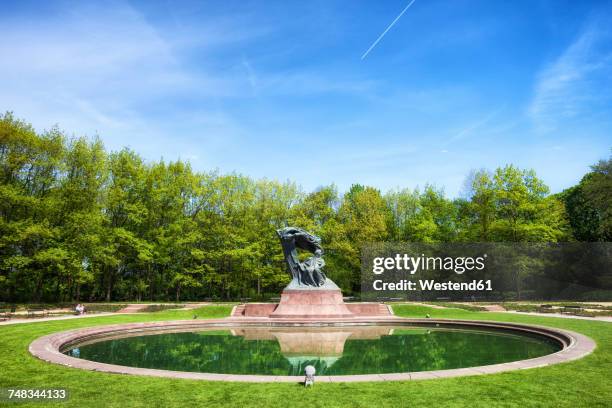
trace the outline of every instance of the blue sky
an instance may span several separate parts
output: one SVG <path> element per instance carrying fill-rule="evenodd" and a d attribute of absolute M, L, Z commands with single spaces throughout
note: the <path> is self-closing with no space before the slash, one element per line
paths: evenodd
<path fill-rule="evenodd" d="M 253 177 L 295 181 L 308 191 L 333 182 L 343 191 L 356 181 L 383 189 L 423 186 L 427 182 L 443 187 L 450 197 L 460 194 L 465 177 L 472 169 L 497 167 L 509 163 L 532 169 L 556 192 L 575 184 L 594 162 L 609 155 L 612 142 L 612 3 L 592 1 L 462 1 L 416 0 L 364 59 L 364 53 L 410 1 L 305 1 L 114 2 L 3 2 L 0 19 L 0 111 L 10 110 L 42 131 L 56 125 L 73 135 L 99 135 L 109 150 L 129 146 L 148 159 L 189 160 L 196 169 L 240 172 Z"/>

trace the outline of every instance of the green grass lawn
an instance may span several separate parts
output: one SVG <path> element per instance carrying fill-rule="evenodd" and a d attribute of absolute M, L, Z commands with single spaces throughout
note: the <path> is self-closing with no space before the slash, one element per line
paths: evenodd
<path fill-rule="evenodd" d="M 40 361 L 27 352 L 28 344 L 36 338 L 49 333 L 81 327 L 127 322 L 185 319 L 191 319 L 195 313 L 200 318 L 214 318 L 228 315 L 232 307 L 228 305 L 203 307 L 194 311 L 169 310 L 135 315 L 123 315 L 0 326 L 0 387 L 61 387 L 69 389 L 70 397 L 68 401 L 49 404 L 58 407 L 259 407 L 441 407 L 488 407 L 493 406 L 516 407 L 534 406 L 567 407 L 612 407 L 612 323 L 485 312 L 475 312 L 459 309 L 435 309 L 423 306 L 393 305 L 395 313 L 401 316 L 420 317 L 470 319 L 505 321 L 544 325 L 577 331 L 596 339 L 598 346 L 594 353 L 580 360 L 542 368 L 470 377 L 408 382 L 346 383 L 331 384 L 317 383 L 315 387 L 307 389 L 298 384 L 282 383 L 257 384 L 212 382 L 120 375 L 73 369 Z M 40 407 L 48 404 L 37 402 L 28 405 Z M 11 404 L 15 407 L 29 406 L 22 403 Z"/>

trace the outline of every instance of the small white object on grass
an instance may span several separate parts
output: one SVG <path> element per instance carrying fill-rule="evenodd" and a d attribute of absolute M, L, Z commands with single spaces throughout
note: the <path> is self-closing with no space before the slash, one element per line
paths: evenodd
<path fill-rule="evenodd" d="M 314 385 L 314 378 L 316 371 L 315 367 L 311 365 L 309 365 L 305 367 L 305 387 L 312 386 Z"/>

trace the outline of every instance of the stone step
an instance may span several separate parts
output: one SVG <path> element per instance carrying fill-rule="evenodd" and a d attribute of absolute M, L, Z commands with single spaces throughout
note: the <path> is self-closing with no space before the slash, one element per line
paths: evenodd
<path fill-rule="evenodd" d="M 240 304 L 235 307 L 232 313 L 232 317 L 240 317 L 244 315 L 244 311 L 246 306 L 245 304 Z"/>
<path fill-rule="evenodd" d="M 391 315 L 391 314 L 390 310 L 388 306 L 384 304 L 379 304 L 379 311 L 378 315 L 386 316 Z"/>
<path fill-rule="evenodd" d="M 231 313 L 231 317 L 269 317 L 277 307 L 277 304 L 255 303 L 250 303 L 248 304 L 242 304 L 235 306 Z M 346 304 L 351 314 L 355 313 L 355 317 L 362 316 L 374 316 L 387 317 L 394 315 L 388 306 L 384 304 L 375 304 L 367 303 L 363 304 L 355 303 Z M 314 307 L 310 304 L 306 304 L 299 306 L 305 309 Z M 312 317 L 325 317 L 323 313 L 316 315 L 311 312 Z M 324 305 L 320 305 L 319 309 L 329 306 L 326 304 Z"/>

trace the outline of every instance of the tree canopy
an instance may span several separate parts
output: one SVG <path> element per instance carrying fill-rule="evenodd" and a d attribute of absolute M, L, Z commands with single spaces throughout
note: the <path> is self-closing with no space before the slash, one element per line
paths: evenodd
<path fill-rule="evenodd" d="M 131 149 L 107 153 L 99 139 L 69 138 L 55 128 L 38 134 L 31 126 L 8 113 L 0 116 L 0 299 L 4 301 L 136 300 L 262 297 L 279 291 L 289 281 L 275 230 L 288 224 L 302 227 L 322 237 L 328 274 L 348 294 L 359 290 L 360 250 L 365 243 L 383 241 L 440 242 L 512 242 L 609 241 L 612 234 L 610 159 L 596 164 L 577 186 L 554 196 L 532 170 L 522 170 L 510 165 L 491 171 L 481 170 L 468 176 L 466 197 L 448 200 L 442 190 L 428 184 L 422 189 L 400 189 L 383 193 L 371 186 L 354 185 L 342 195 L 333 184 L 308 193 L 291 182 L 257 180 L 238 174 L 194 171 L 187 161 L 147 162 Z"/>

